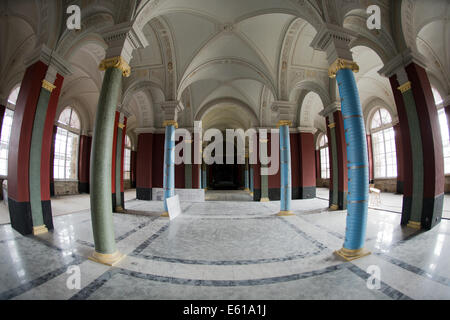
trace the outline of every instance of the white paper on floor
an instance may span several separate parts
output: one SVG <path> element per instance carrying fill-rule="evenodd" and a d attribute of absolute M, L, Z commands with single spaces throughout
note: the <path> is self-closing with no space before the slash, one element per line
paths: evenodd
<path fill-rule="evenodd" d="M 182 212 L 181 213 L 181 209 L 179 197 L 177 194 L 176 196 L 169 198 L 166 200 L 168 209 L 169 217 L 171 221 L 178 217 Z"/>

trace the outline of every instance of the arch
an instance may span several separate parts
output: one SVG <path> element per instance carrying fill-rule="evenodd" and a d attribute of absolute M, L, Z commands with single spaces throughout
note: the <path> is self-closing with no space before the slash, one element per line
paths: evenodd
<path fill-rule="evenodd" d="M 224 103 L 229 103 L 237 106 L 243 110 L 245 112 L 250 115 L 251 121 L 252 119 L 253 124 L 259 124 L 259 120 L 257 115 L 253 109 L 248 105 L 244 102 L 238 99 L 233 98 L 229 97 L 228 98 L 224 97 L 226 98 L 222 98 L 211 101 L 207 103 L 199 110 L 197 112 L 195 116 L 195 121 L 201 121 L 205 114 L 216 107 L 218 105 Z"/>
<path fill-rule="evenodd" d="M 79 100 L 75 98 L 72 98 L 66 101 L 61 101 L 59 105 L 56 113 L 54 122 L 57 122 L 61 115 L 64 110 L 70 107 L 76 112 L 79 118 L 80 122 L 80 135 L 87 135 L 92 128 L 90 118 L 91 120 L 92 116 Z"/>
<path fill-rule="evenodd" d="M 367 133 L 370 134 L 371 124 L 374 114 L 381 108 L 383 108 L 387 110 L 391 116 L 394 125 L 398 122 L 398 118 L 396 110 L 382 99 L 378 97 L 374 97 L 368 101 L 363 107 L 363 110 L 366 128 Z"/>
<path fill-rule="evenodd" d="M 125 91 L 122 98 L 122 106 L 131 113 L 130 106 L 132 99 L 141 93 L 143 98 L 139 98 L 136 102 L 138 106 L 139 114 L 136 116 L 140 126 L 154 126 L 155 118 L 155 112 L 154 107 L 155 103 L 161 102 L 165 101 L 164 93 L 162 88 L 159 85 L 152 81 L 145 81 L 137 80 L 129 85 Z M 159 95 L 159 99 L 155 98 L 155 94 L 158 98 Z M 150 114 L 147 113 L 150 111 Z"/>
<path fill-rule="evenodd" d="M 228 78 L 221 80 L 226 81 L 248 79 L 257 81 L 268 87 L 276 97 L 275 86 L 266 74 L 250 62 L 234 58 L 225 58 L 221 59 L 208 61 L 197 67 L 189 73 L 185 75 L 180 84 L 178 91 L 178 101 L 185 89 L 192 84 L 198 81 L 210 79 L 211 77 L 210 73 L 215 74 L 219 73 Z M 235 67 L 241 67 L 237 71 Z"/>
<path fill-rule="evenodd" d="M 288 0 L 289 3 L 283 4 L 276 0 L 268 0 L 263 3 L 259 2 L 260 7 L 266 6 L 258 10 L 249 11 L 244 13 L 232 22 L 236 23 L 249 18 L 269 13 L 282 13 L 300 17 L 312 24 L 317 31 L 323 22 L 322 16 L 316 7 L 308 1 Z M 150 21 L 155 18 L 171 12 L 177 7 L 176 5 L 172 7 L 168 4 L 170 0 L 162 1 L 164 0 L 149 0 L 140 5 L 136 12 L 134 26 L 141 29 Z M 184 4 L 185 11 L 189 11 L 189 7 Z M 165 4 L 164 8 L 160 5 Z"/>

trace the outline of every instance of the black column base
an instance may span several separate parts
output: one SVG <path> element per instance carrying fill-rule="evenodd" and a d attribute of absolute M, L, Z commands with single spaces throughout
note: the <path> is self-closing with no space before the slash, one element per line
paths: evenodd
<path fill-rule="evenodd" d="M 316 187 L 299 187 L 299 199 L 304 199 L 302 200 L 308 199 L 312 199 L 316 198 Z"/>
<path fill-rule="evenodd" d="M 90 184 L 86 182 L 79 182 L 78 186 L 78 190 L 80 194 L 89 194 L 90 192 Z"/>
<path fill-rule="evenodd" d="M 24 236 L 33 234 L 33 226 L 31 210 L 31 206 L 30 202 L 17 202 L 9 197 L 8 199 L 8 203 L 10 215 L 11 224 L 12 228 Z"/>
<path fill-rule="evenodd" d="M 112 196 L 112 204 L 113 212 L 117 212 L 118 206 L 117 207 L 117 202 L 116 193 L 113 193 Z M 120 194 L 122 207 L 121 209 L 125 209 L 124 194 L 122 191 Z"/>
<path fill-rule="evenodd" d="M 43 217 L 44 223 L 48 230 L 54 230 L 53 219 L 52 212 L 51 201 L 49 200 L 45 201 L 42 201 L 42 205 Z"/>
<path fill-rule="evenodd" d="M 339 191 L 338 196 L 338 202 L 339 210 L 347 210 L 347 202 L 348 192 L 344 191 Z"/>
<path fill-rule="evenodd" d="M 334 205 L 335 205 L 333 202 L 333 189 L 330 188 L 329 191 L 329 208 L 330 208 Z"/>
<path fill-rule="evenodd" d="M 152 199 L 152 188 L 141 188 L 137 187 L 136 190 L 137 200 L 151 201 Z"/>
<path fill-rule="evenodd" d="M 412 197 L 410 196 L 404 196 L 403 199 L 402 213 L 401 224 L 402 226 L 406 226 L 409 223 L 411 215 L 412 205 Z"/>
<path fill-rule="evenodd" d="M 431 230 L 441 222 L 442 218 L 444 202 L 444 193 L 433 198 L 424 198 L 423 202 L 422 219 L 421 223 L 423 228 L 427 230 Z"/>
<path fill-rule="evenodd" d="M 261 189 L 254 189 L 253 201 L 258 202 L 261 200 Z"/>
<path fill-rule="evenodd" d="M 281 192 L 280 188 L 269 188 L 268 193 L 269 193 L 269 197 L 270 201 L 280 201 L 281 199 Z"/>
<path fill-rule="evenodd" d="M 404 192 L 404 182 L 402 181 L 397 181 L 397 189 L 396 194 L 403 194 Z"/>

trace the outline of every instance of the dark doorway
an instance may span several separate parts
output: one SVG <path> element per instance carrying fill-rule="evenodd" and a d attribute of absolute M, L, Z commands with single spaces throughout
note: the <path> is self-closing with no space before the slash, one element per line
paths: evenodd
<path fill-rule="evenodd" d="M 213 190 L 238 190 L 242 187 L 239 178 L 239 165 L 229 165 L 223 164 L 225 165 L 213 164 L 212 167 L 212 184 L 211 186 Z"/>

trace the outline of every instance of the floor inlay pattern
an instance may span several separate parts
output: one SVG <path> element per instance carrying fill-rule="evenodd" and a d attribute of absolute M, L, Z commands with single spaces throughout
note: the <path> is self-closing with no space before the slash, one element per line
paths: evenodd
<path fill-rule="evenodd" d="M 155 213 L 163 207 L 161 202 L 145 202 L 134 200 L 127 202 L 127 207 L 133 214 L 114 214 L 117 248 L 128 257 L 114 268 L 98 265 L 87 259 L 94 247 L 90 222 L 90 213 L 86 211 L 55 218 L 55 231 L 39 237 L 22 237 L 7 225 L 0 227 L 0 252 L 3 258 L 0 264 L 0 299 L 199 299 L 392 299 L 396 300 L 437 298 L 450 299 L 448 222 L 444 221 L 436 228 L 428 232 L 419 232 L 399 227 L 399 215 L 371 210 L 369 215 L 367 249 L 372 251 L 373 255 L 351 263 L 345 263 L 332 254 L 343 246 L 346 212 L 328 212 L 318 208 L 323 206 L 323 200 L 313 199 L 306 202 L 294 201 L 295 217 L 276 218 L 277 203 L 227 202 L 182 203 L 183 215 L 173 222 Z M 67 289 L 68 269 L 76 265 L 81 269 L 82 285 L 80 290 Z M 367 284 L 370 279 L 368 266 L 379 266 L 381 273 L 380 289 L 369 289 Z"/>

